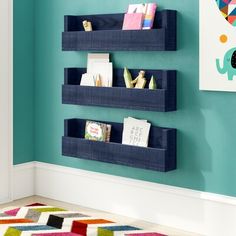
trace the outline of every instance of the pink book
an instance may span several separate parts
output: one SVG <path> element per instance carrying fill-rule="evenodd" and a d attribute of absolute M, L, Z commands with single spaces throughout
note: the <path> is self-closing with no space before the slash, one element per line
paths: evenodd
<path fill-rule="evenodd" d="M 123 27 L 122 29 L 125 30 L 138 30 L 142 29 L 143 25 L 143 20 L 144 16 L 143 13 L 130 13 L 132 14 L 127 13 L 124 18 Z"/>

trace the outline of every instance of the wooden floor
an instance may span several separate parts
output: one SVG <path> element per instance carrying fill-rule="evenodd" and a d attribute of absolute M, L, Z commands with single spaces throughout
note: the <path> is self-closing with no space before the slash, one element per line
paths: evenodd
<path fill-rule="evenodd" d="M 196 234 L 185 232 L 167 227 L 154 224 L 147 222 L 134 219 L 122 216 L 112 214 L 107 212 L 103 212 L 98 210 L 87 208 L 80 206 L 54 200 L 41 197 L 37 196 L 33 196 L 33 197 L 26 198 L 11 202 L 12 203 L 4 204 L 0 204 L 0 209 L 1 209 L 24 206 L 25 205 L 38 202 L 39 203 L 43 203 L 47 205 L 50 205 L 64 208 L 68 210 L 70 210 L 79 211 L 95 217 L 101 217 L 107 219 L 109 219 L 122 224 L 127 224 L 138 227 L 148 230 L 161 233 L 166 234 L 169 236 L 201 236 Z"/>

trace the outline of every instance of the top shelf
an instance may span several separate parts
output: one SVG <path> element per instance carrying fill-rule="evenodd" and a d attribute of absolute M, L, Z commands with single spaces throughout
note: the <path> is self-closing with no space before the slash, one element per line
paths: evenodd
<path fill-rule="evenodd" d="M 157 11 L 155 16 L 153 29 L 149 30 L 122 30 L 124 14 L 89 15 L 79 16 L 64 16 L 64 31 L 62 34 L 62 50 L 65 51 L 176 51 L 176 28 L 177 12 L 174 10 L 164 10 L 162 11 Z M 89 32 L 84 31 L 82 22 L 85 20 L 92 21 L 93 31 Z"/>

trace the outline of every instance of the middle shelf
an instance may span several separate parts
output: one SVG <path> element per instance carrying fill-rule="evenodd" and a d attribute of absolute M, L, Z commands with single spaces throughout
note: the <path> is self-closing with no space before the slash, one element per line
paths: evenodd
<path fill-rule="evenodd" d="M 93 106 L 99 106 L 130 109 L 152 111 L 157 111 L 161 112 L 174 111 L 176 110 L 176 79 L 177 71 L 173 70 L 145 70 L 145 76 L 147 79 L 147 86 L 152 75 L 157 79 L 157 89 L 151 90 L 147 88 L 141 89 L 130 89 L 125 87 L 125 83 L 123 77 L 123 69 L 113 69 L 113 87 L 102 87 L 80 86 L 80 82 L 82 74 L 86 73 L 86 68 L 65 68 L 64 73 L 64 85 L 62 85 L 62 103 L 65 104 L 84 105 Z M 139 73 L 140 69 L 129 69 L 129 70 L 133 77 Z"/>

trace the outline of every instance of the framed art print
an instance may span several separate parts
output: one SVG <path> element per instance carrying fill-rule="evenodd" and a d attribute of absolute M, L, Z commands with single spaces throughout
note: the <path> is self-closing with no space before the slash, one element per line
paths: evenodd
<path fill-rule="evenodd" d="M 236 91 L 236 0 L 200 0 L 200 48 L 200 90 L 227 91 L 231 92 Z"/>

